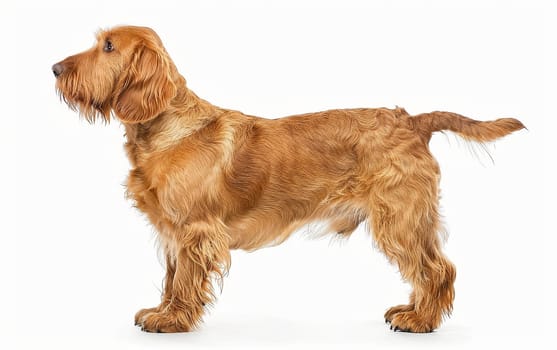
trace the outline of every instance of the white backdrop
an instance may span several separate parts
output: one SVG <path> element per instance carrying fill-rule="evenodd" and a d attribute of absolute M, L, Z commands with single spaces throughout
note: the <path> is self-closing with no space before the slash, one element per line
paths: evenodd
<path fill-rule="evenodd" d="M 541 345 L 549 340 L 544 315 L 553 270 L 548 263 L 554 242 L 542 217 L 549 212 L 549 165 L 555 159 L 543 136 L 550 136 L 549 113 L 549 66 L 553 64 L 554 33 L 548 31 L 553 11 L 534 2 L 500 1 L 467 1 L 456 5 L 441 1 L 421 2 L 282 1 L 201 2 L 125 1 L 102 1 L 80 6 L 73 1 L 25 3 L 7 13 L 17 35 L 9 38 L 3 54 L 16 45 L 15 69 L 5 69 L 14 80 L 17 130 L 3 138 L 16 153 L 16 174 L 11 166 L 7 176 L 16 177 L 17 189 L 5 181 L 7 193 L 16 196 L 6 207 L 16 211 L 16 255 L 8 237 L 2 248 L 10 252 L 5 283 L 16 295 L 2 297 L 13 317 L 2 317 L 2 328 L 21 349 L 239 348 L 332 348 L 348 345 L 352 348 L 457 348 Z M 450 234 L 444 250 L 457 267 L 456 297 L 453 316 L 431 335 L 391 333 L 381 317 L 387 307 L 406 302 L 410 287 L 402 283 L 398 273 L 375 248 L 362 226 L 349 241 L 309 240 L 301 233 L 281 246 L 251 253 L 233 252 L 231 271 L 216 305 L 199 331 L 187 334 L 145 334 L 133 325 L 133 315 L 139 308 L 157 305 L 163 270 L 156 256 L 152 229 L 124 198 L 124 184 L 129 166 L 123 150 L 123 129 L 118 123 L 89 125 L 61 103 L 55 93 L 51 64 L 92 46 L 95 30 L 120 24 L 145 25 L 156 30 L 193 92 L 217 105 L 271 118 L 331 108 L 401 106 L 414 114 L 435 110 L 449 110 L 482 120 L 508 116 L 518 117 L 530 129 L 511 135 L 488 148 L 495 161 L 450 134 L 434 136 L 430 145 L 442 168 L 442 209 Z M 5 236 L 14 237 L 7 229 L 15 216 L 6 209 Z"/>

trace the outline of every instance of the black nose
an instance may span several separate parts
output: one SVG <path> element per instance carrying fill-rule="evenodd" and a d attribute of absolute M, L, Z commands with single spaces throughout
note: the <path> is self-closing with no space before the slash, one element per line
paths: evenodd
<path fill-rule="evenodd" d="M 64 67 L 61 63 L 57 63 L 52 66 L 52 70 L 55 76 L 56 77 L 60 76 L 63 72 L 64 71 Z"/>

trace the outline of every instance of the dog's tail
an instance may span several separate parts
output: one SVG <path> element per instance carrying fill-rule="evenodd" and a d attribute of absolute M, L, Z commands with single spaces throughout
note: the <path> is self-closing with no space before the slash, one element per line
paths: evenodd
<path fill-rule="evenodd" d="M 432 133 L 438 131 L 449 130 L 454 132 L 465 139 L 480 142 L 487 142 L 492 141 L 516 131 L 527 128 L 518 120 L 513 118 L 503 118 L 492 121 L 478 121 L 455 113 L 436 111 L 434 112 L 421 114 L 412 118 L 414 124 L 420 132 L 426 135 L 429 140 Z"/>

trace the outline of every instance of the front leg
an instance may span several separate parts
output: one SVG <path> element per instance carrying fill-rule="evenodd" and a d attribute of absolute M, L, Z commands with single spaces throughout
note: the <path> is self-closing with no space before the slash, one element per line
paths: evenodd
<path fill-rule="evenodd" d="M 211 304 L 215 298 L 211 282 L 212 277 L 222 278 L 230 263 L 230 257 L 227 236 L 217 227 L 205 224 L 189 225 L 184 229 L 174 233 L 179 247 L 176 252 L 175 273 L 172 281 L 171 296 L 166 306 L 158 310 L 144 314 L 139 320 L 139 324 L 145 332 L 186 332 L 195 329 L 201 322 L 205 306 Z"/>
<path fill-rule="evenodd" d="M 166 252 L 166 274 L 164 284 L 164 288 L 163 292 L 161 296 L 161 302 L 159 306 L 139 310 L 135 315 L 135 325 L 141 325 L 143 319 L 147 314 L 151 313 L 155 313 L 165 309 L 169 305 L 172 298 L 173 281 L 176 269 L 176 263 L 175 258 L 170 255 L 169 252 Z"/>

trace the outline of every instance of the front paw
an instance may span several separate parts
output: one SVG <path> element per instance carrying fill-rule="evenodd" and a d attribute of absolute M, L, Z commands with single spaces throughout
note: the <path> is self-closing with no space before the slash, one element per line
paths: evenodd
<path fill-rule="evenodd" d="M 392 319 L 390 328 L 396 332 L 397 331 L 415 333 L 428 333 L 433 331 L 439 324 L 439 320 L 434 318 L 417 314 L 415 310 L 410 311 L 404 311 L 396 313 Z"/>
<path fill-rule="evenodd" d="M 384 316 L 386 324 L 387 323 L 391 323 L 393 319 L 396 314 L 402 312 L 406 312 L 414 310 L 415 307 L 413 303 L 408 305 L 400 305 L 392 307 L 388 310 L 386 312 Z"/>
<path fill-rule="evenodd" d="M 138 323 L 142 330 L 146 332 L 164 333 L 187 332 L 191 331 L 192 327 L 187 322 L 186 315 L 181 311 L 172 310 L 172 308 L 167 308 L 163 310 L 145 313 L 139 318 Z"/>
<path fill-rule="evenodd" d="M 147 308 L 139 310 L 135 315 L 134 320 L 134 322 L 136 326 L 140 326 L 143 318 L 146 315 L 150 313 L 154 313 L 159 311 L 161 310 L 161 306 L 156 306 L 158 307 Z"/>

